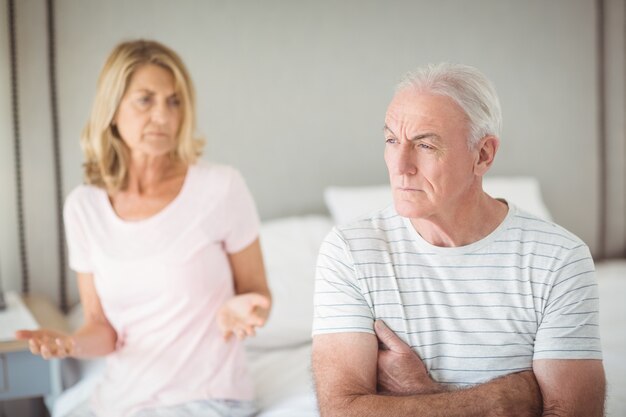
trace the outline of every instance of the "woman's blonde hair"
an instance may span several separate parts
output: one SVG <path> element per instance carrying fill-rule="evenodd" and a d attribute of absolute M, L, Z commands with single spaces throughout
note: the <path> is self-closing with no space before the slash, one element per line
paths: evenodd
<path fill-rule="evenodd" d="M 170 71 L 175 79 L 175 88 L 181 104 L 182 118 L 177 137 L 177 147 L 171 156 L 186 164 L 193 164 L 201 153 L 204 142 L 201 138 L 195 137 L 195 94 L 191 79 L 180 57 L 172 50 L 158 42 L 146 40 L 136 40 L 121 43 L 115 47 L 103 66 L 98 80 L 96 95 L 89 120 L 81 135 L 81 144 L 85 157 L 84 169 L 85 181 L 90 184 L 104 188 L 110 193 L 125 189 L 127 185 L 129 154 L 128 148 L 120 138 L 112 123 L 121 100 L 135 71 L 141 66 L 147 64 L 158 65 Z"/>

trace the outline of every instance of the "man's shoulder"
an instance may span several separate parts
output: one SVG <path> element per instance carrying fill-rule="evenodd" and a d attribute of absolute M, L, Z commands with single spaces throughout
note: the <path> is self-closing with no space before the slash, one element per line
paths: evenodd
<path fill-rule="evenodd" d="M 326 237 L 325 242 L 327 244 L 335 250 L 340 248 L 351 253 L 353 257 L 357 258 L 374 256 L 375 252 L 382 252 L 389 251 L 399 243 L 409 241 L 410 237 L 407 232 L 405 221 L 402 217 L 397 214 L 392 205 L 383 209 L 372 212 L 344 225 L 338 225 L 333 228 Z"/>
<path fill-rule="evenodd" d="M 516 241 L 522 244 L 532 244 L 545 245 L 566 250 L 582 247 L 586 248 L 586 244 L 576 235 L 562 226 L 549 220 L 544 219 L 513 206 L 512 209 L 512 215 L 504 231 L 506 240 Z"/>
<path fill-rule="evenodd" d="M 349 223 L 342 225 L 335 226 L 335 232 L 345 238 L 349 239 L 354 238 L 379 237 L 387 235 L 392 232 L 405 228 L 403 217 L 399 216 L 392 205 L 388 207 L 371 212 L 356 219 Z"/>

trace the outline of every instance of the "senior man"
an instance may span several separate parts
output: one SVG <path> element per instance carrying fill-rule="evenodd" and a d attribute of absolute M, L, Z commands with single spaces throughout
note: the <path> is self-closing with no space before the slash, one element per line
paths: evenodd
<path fill-rule="evenodd" d="M 388 108 L 384 124 L 385 152 L 394 204 L 349 225 L 333 229 L 321 247 L 317 265 L 313 352 L 313 368 L 321 416 L 338 416 L 567 416 L 594 417 L 603 415 L 605 384 L 598 328 L 598 295 L 593 262 L 586 244 L 564 228 L 520 210 L 510 202 L 492 198 L 482 190 L 482 179 L 493 163 L 499 144 L 502 114 L 493 85 L 476 69 L 465 65 L 441 64 L 424 67 L 408 75 L 399 86 Z"/>

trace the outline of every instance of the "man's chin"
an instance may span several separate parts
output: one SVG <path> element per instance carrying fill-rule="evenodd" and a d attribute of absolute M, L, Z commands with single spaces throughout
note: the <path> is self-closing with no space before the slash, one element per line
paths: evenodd
<path fill-rule="evenodd" d="M 397 201 L 397 199 L 394 203 L 394 207 L 396 211 L 401 217 L 412 218 L 420 218 L 425 216 L 424 206 L 415 202 L 403 200 Z"/>

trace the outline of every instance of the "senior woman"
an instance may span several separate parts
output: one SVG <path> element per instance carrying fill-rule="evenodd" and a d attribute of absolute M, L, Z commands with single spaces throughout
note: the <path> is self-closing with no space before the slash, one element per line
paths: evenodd
<path fill-rule="evenodd" d="M 80 296 L 84 312 L 84 325 L 73 334 L 65 335 L 46 330 L 17 332 L 20 339 L 28 339 L 31 351 L 46 358 L 73 356 L 81 359 L 107 355 L 106 372 L 90 400 L 75 415 L 116 416 L 166 415 L 179 416 L 248 416 L 254 413 L 252 381 L 248 372 L 241 340 L 265 323 L 271 304 L 258 237 L 258 218 L 252 197 L 239 173 L 231 167 L 198 162 L 202 141 L 195 138 L 194 90 L 188 72 L 177 54 L 158 42 L 138 40 L 119 44 L 111 53 L 100 74 L 92 114 L 82 136 L 86 185 L 78 186 L 66 199 L 64 214 L 71 268 L 77 272 Z"/>

